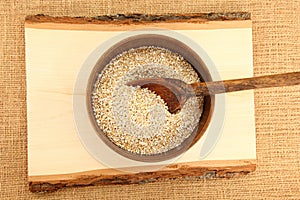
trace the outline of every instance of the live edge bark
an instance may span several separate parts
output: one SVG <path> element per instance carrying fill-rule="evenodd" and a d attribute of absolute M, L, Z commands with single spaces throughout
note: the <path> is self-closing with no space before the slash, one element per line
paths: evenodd
<path fill-rule="evenodd" d="M 254 159 L 247 161 L 241 161 L 240 165 L 226 166 L 211 167 L 191 166 L 187 164 L 175 164 L 168 166 L 166 170 L 157 171 L 151 172 L 146 172 L 131 174 L 117 174 L 113 175 L 101 174 L 101 169 L 99 172 L 95 171 L 91 174 L 86 174 L 84 173 L 76 175 L 69 175 L 73 178 L 65 178 L 69 176 L 67 175 L 61 175 L 61 178 L 57 180 L 53 179 L 54 180 L 42 181 L 35 180 L 34 181 L 35 177 L 30 177 L 29 186 L 31 192 L 39 193 L 44 192 L 53 192 L 66 187 L 77 186 L 89 186 L 102 185 L 125 184 L 142 184 L 162 180 L 179 179 L 183 178 L 187 180 L 203 179 L 222 178 L 231 178 L 236 177 L 247 174 L 255 170 L 256 166 Z"/>
<path fill-rule="evenodd" d="M 128 24 L 143 23 L 166 22 L 197 22 L 214 21 L 237 20 L 249 20 L 251 17 L 250 13 L 246 12 L 226 12 L 224 13 L 205 13 L 183 14 L 169 14 L 161 15 L 139 14 L 124 14 L 106 15 L 91 17 L 70 17 L 66 16 L 58 17 L 54 17 L 42 14 L 35 15 L 31 15 L 26 17 L 26 23 L 60 23 L 83 24 Z"/>

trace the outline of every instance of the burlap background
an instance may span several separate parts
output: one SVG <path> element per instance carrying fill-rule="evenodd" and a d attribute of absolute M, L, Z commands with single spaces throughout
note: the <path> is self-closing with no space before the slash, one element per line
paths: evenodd
<path fill-rule="evenodd" d="M 217 12 L 236 11 L 251 11 L 253 21 L 254 63 L 255 75 L 295 71 L 300 70 L 300 1 L 276 1 L 218 0 L 214 1 L 198 0 L 168 0 L 164 1 L 154 0 L 150 1 L 142 0 L 104 0 L 100 1 L 92 0 L 37 0 L 33 1 L 17 0 L 1 0 L 0 7 L 1 36 L 0 41 L 0 136 L 1 159 L 0 172 L 0 199 L 120 199 L 145 199 L 149 198 L 160 199 L 202 198 L 207 199 L 275 199 L 300 199 L 300 87 L 298 86 L 263 90 L 255 92 L 257 139 L 257 171 L 244 177 L 227 180 L 197 180 L 193 181 L 179 180 L 173 180 L 142 185 L 87 187 L 64 189 L 52 194 L 32 194 L 28 192 L 27 177 L 26 87 L 24 35 L 24 19 L 25 15 L 42 13 L 51 15 L 90 16 L 121 13 L 149 13 L 153 14 L 168 13 Z"/>

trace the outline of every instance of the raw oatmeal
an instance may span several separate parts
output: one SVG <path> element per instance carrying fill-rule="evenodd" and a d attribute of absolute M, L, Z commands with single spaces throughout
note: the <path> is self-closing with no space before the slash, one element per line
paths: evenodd
<path fill-rule="evenodd" d="M 158 154 L 166 152 L 174 148 L 179 145 L 191 134 L 198 124 L 203 108 L 203 97 L 194 97 L 189 99 L 179 113 L 174 114 L 170 114 L 164 101 L 157 95 L 149 90 L 138 87 L 127 86 L 126 83 L 137 79 L 158 77 L 179 79 L 189 83 L 200 81 L 198 75 L 192 67 L 182 56 L 161 47 L 146 46 L 141 48 L 131 49 L 122 53 L 112 60 L 103 70 L 96 80 L 92 93 L 92 106 L 95 118 L 98 125 L 106 136 L 116 145 L 123 149 L 135 154 L 150 155 Z"/>

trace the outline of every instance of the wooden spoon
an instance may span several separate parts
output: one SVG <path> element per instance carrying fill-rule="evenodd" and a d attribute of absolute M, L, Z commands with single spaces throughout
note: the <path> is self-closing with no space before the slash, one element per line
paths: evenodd
<path fill-rule="evenodd" d="M 296 85 L 300 84 L 300 72 L 294 72 L 288 73 L 274 75 L 270 75 L 248 78 L 237 79 L 220 81 L 210 82 L 197 82 L 190 84 L 188 84 L 183 81 L 177 79 L 165 78 L 149 78 L 136 80 L 130 82 L 126 84 L 129 86 L 139 86 L 142 88 L 147 88 L 154 92 L 162 98 L 166 103 L 169 109 L 169 113 L 175 113 L 181 110 L 183 106 L 188 99 L 193 96 L 201 96 L 212 95 L 221 93 L 238 91 L 262 88 L 277 87 L 284 86 Z"/>

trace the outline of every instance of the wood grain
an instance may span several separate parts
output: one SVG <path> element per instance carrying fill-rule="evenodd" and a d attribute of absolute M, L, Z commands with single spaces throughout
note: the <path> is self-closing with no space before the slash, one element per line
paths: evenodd
<path fill-rule="evenodd" d="M 34 21 L 27 18 L 25 26 L 27 85 L 28 154 L 28 173 L 30 189 L 34 192 L 51 191 L 64 187 L 84 185 L 144 183 L 163 179 L 193 176 L 199 177 L 230 177 L 234 175 L 244 174 L 254 170 L 256 157 L 255 148 L 254 96 L 252 91 L 241 92 L 237 95 L 233 94 L 226 94 L 226 106 L 225 121 L 221 131 L 222 135 L 211 153 L 204 158 L 199 158 L 199 152 L 203 145 L 205 139 L 213 128 L 208 126 L 208 132 L 197 143 L 178 159 L 163 169 L 155 172 L 139 172 L 135 174 L 121 173 L 108 165 L 95 159 L 88 152 L 82 144 L 77 134 L 76 125 L 74 121 L 73 107 L 74 85 L 83 64 L 92 52 L 107 40 L 127 30 L 132 30 L 138 28 L 151 28 L 156 27 L 170 29 L 187 36 L 203 47 L 214 63 L 216 68 L 222 79 L 228 79 L 253 76 L 252 55 L 251 20 L 242 20 L 208 21 L 204 23 L 188 22 L 153 21 L 145 23 L 141 22 L 116 24 L 105 21 L 98 24 L 84 20 L 76 24 L 66 22 L 46 16 L 53 21 Z M 66 17 L 70 21 L 83 19 Z M 216 48 L 217 45 L 226 48 L 226 55 L 222 48 Z M 86 94 L 75 94 L 80 97 Z M 233 138 L 239 142 L 232 142 Z M 237 122 L 241 126 L 236 126 Z"/>
<path fill-rule="evenodd" d="M 261 76 L 249 78 L 230 80 L 226 80 L 214 82 L 198 83 L 191 84 L 192 87 L 197 95 L 206 95 L 223 93 L 228 92 L 233 92 L 245 90 L 256 89 L 275 87 L 291 86 L 300 84 L 300 72 L 290 72 L 292 73 L 287 73 Z"/>
<path fill-rule="evenodd" d="M 35 15 L 31 15 L 26 17 L 26 23 L 59 23 L 82 24 L 126 24 L 149 23 L 157 23 L 166 22 L 170 23 L 179 22 L 184 22 L 201 23 L 209 21 L 217 21 L 246 20 L 250 20 L 251 15 L 247 12 L 227 12 L 223 13 L 202 13 L 180 14 L 168 14 L 162 15 L 140 14 L 126 14 L 106 15 L 91 17 L 71 17 L 67 16 L 59 17 L 55 17 L 42 14 Z"/>
<path fill-rule="evenodd" d="M 29 177 L 29 187 L 31 192 L 53 192 L 64 187 L 77 186 L 91 186 L 98 185 L 121 184 L 142 184 L 162 180 L 166 180 L 174 178 L 202 179 L 223 178 L 231 178 L 248 174 L 256 169 L 256 160 L 242 160 L 228 161 L 218 161 L 208 162 L 202 161 L 187 163 L 173 164 L 166 167 L 159 171 L 138 173 L 132 174 L 112 169 L 95 170 L 70 174 L 66 174 L 42 176 L 33 176 Z"/>
<path fill-rule="evenodd" d="M 106 31 L 122 31 L 138 29 L 151 28 L 178 30 L 189 30 L 208 29 L 212 30 L 216 29 L 241 28 L 247 28 L 251 27 L 252 23 L 250 19 L 250 13 L 244 12 L 238 12 L 236 13 L 200 13 L 196 14 L 158 15 L 146 15 L 142 14 L 124 15 L 109 15 L 93 17 L 70 17 L 66 16 L 62 17 L 55 17 L 44 15 L 44 14 L 27 16 L 25 22 L 25 26 L 29 28 L 60 30 L 91 30 L 95 31 L 99 30 Z"/>
<path fill-rule="evenodd" d="M 161 97 L 165 101 L 169 108 L 169 112 L 176 113 L 181 110 L 181 109 L 189 98 L 195 96 L 206 96 L 224 93 L 234 92 L 253 89 L 257 89 L 274 87 L 291 86 L 300 84 L 300 72 L 292 72 L 289 73 L 270 75 L 248 78 L 236 79 L 219 81 L 211 82 L 197 82 L 188 84 L 183 81 L 177 79 L 165 78 L 148 78 L 131 81 L 126 85 L 135 86 L 139 86 L 142 88 L 146 88 L 152 91 Z"/>

